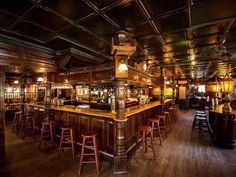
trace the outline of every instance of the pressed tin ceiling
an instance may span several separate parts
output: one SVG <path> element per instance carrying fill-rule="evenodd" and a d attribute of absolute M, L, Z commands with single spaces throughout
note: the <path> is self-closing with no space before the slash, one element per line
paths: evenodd
<path fill-rule="evenodd" d="M 115 32 L 119 30 L 123 30 L 129 32 L 138 43 L 137 50 L 129 61 L 132 66 L 135 62 L 145 61 L 149 66 L 152 72 L 158 72 L 161 66 L 165 68 L 174 76 L 196 79 L 206 78 L 212 75 L 218 69 L 218 75 L 222 76 L 230 65 L 233 72 L 236 65 L 236 0 L 230 0 L 164 0 L 19 0 L 1 0 L 0 9 L 0 40 L 9 43 L 13 41 L 23 41 L 29 44 L 33 44 L 52 50 L 58 55 L 62 55 L 69 51 L 73 50 L 75 54 L 68 63 L 66 67 L 70 68 L 108 62 L 112 60 L 110 53 L 111 45 L 111 39 Z"/>

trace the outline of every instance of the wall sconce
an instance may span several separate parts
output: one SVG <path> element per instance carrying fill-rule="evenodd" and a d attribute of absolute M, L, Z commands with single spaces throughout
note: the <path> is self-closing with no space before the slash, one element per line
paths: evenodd
<path fill-rule="evenodd" d="M 230 102 L 231 100 L 229 96 L 229 94 L 233 91 L 234 87 L 234 80 L 230 77 L 231 76 L 227 73 L 225 77 L 220 81 L 221 89 L 222 89 L 222 93 L 225 93 L 225 96 L 223 100 L 224 104 L 223 109 L 222 107 L 222 112 L 226 113 L 230 113 L 232 110 L 231 105 L 230 107 Z"/>

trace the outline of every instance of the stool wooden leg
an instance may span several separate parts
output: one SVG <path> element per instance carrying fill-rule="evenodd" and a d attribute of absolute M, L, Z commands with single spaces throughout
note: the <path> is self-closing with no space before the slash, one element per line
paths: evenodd
<path fill-rule="evenodd" d="M 145 148 L 146 150 L 145 143 L 146 145 L 145 140 L 146 142 L 145 137 L 145 133 L 143 132 L 142 136 L 143 134 L 142 141 L 142 154 L 144 158 Z"/>
<path fill-rule="evenodd" d="M 93 141 L 95 156 L 96 166 L 97 174 L 99 174 L 99 164 L 98 155 L 96 143 L 96 137 L 93 137 Z"/>
<path fill-rule="evenodd" d="M 150 132 L 151 144 L 151 149 L 153 150 L 154 160 L 156 160 L 156 156 L 153 142 L 153 136 L 152 132 Z M 153 130 L 152 129 L 152 131 L 153 131 Z"/>
<path fill-rule="evenodd" d="M 62 130 L 60 139 L 59 150 L 59 156 L 61 154 L 62 150 L 62 144 L 64 136 L 64 130 Z"/>
<path fill-rule="evenodd" d="M 159 136 L 160 145 L 162 145 L 162 139 L 160 127 L 159 123 L 157 123 L 158 125 L 158 130 L 157 128 Z"/>
<path fill-rule="evenodd" d="M 83 163 L 81 162 L 83 162 L 84 154 L 85 141 L 84 137 L 83 139 L 81 151 L 80 160 L 79 170 L 78 174 L 80 175 L 81 173 L 82 165 Z"/>
<path fill-rule="evenodd" d="M 43 135 L 45 127 L 44 123 L 42 126 L 40 139 L 39 144 L 39 150 L 41 147 L 41 145 L 43 141 Z"/>
<path fill-rule="evenodd" d="M 53 126 L 54 125 L 50 124 L 50 130 L 51 142 L 53 142 L 54 137 L 53 139 L 54 134 L 53 136 L 54 132 L 53 134 L 54 130 L 53 132 Z"/>
<path fill-rule="evenodd" d="M 75 150 L 74 139 L 74 134 L 72 128 L 70 131 L 71 141 L 72 149 L 73 159 L 75 159 L 76 158 L 75 154 Z"/>

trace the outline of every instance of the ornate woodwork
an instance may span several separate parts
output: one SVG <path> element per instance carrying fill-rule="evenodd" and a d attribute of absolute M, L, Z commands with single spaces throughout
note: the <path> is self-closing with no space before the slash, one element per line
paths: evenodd
<path fill-rule="evenodd" d="M 0 161 L 4 160 L 5 158 L 5 117 L 4 100 L 4 93 L 5 77 L 5 71 L 1 66 L 0 68 Z"/>
<path fill-rule="evenodd" d="M 212 137 L 214 141 L 219 147 L 231 149 L 236 149 L 236 116 L 234 113 L 228 114 L 226 114 L 222 113 L 222 105 L 218 105 L 220 106 L 216 106 L 216 108 L 209 112 L 209 123 Z"/>
<path fill-rule="evenodd" d="M 1 65 L 17 67 L 34 70 L 37 72 L 56 71 L 55 57 L 54 54 L 50 54 L 42 52 L 35 50 L 31 50 L 20 47 L 19 47 L 1 42 L 0 43 L 0 61 Z"/>

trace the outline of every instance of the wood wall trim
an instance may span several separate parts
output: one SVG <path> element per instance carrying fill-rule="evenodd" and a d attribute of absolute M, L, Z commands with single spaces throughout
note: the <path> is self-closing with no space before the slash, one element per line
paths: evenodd
<path fill-rule="evenodd" d="M 31 69 L 40 70 L 47 72 L 52 71 L 56 71 L 57 69 L 55 61 L 55 56 L 52 54 L 44 53 L 40 51 L 26 49 L 24 48 L 15 46 L 1 42 L 0 43 L 0 61 L 1 65 L 10 66 L 18 66 L 27 69 Z"/>

